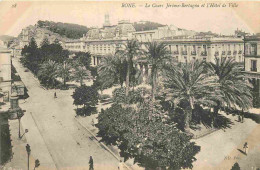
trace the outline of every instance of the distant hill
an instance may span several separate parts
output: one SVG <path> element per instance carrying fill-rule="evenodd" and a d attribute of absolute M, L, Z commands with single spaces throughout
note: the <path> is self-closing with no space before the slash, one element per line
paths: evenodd
<path fill-rule="evenodd" d="M 162 24 L 148 21 L 141 21 L 139 22 L 134 22 L 133 25 L 137 32 L 138 31 L 144 31 L 157 29 L 157 28 L 165 25 Z"/>
<path fill-rule="evenodd" d="M 88 27 L 76 24 L 66 23 L 57 22 L 49 21 L 43 21 L 39 20 L 37 23 L 37 25 L 38 27 L 47 29 L 62 36 L 64 36 L 71 39 L 78 39 L 82 37 L 83 35 L 87 33 L 89 29 Z"/>

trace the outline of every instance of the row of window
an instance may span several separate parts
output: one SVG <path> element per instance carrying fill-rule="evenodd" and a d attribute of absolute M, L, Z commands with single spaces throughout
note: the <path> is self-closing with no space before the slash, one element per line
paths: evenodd
<path fill-rule="evenodd" d="M 170 51 L 172 51 L 172 49 L 177 50 L 175 51 L 179 51 L 179 49 L 186 51 L 187 51 L 187 48 L 191 47 L 193 51 L 196 51 L 196 47 L 199 48 L 201 48 L 201 46 L 191 45 L 193 46 L 182 45 L 184 46 L 174 45 L 170 45 L 168 46 Z M 213 48 L 218 48 L 216 47 L 221 48 L 230 51 L 231 49 L 231 44 L 228 44 L 226 47 L 223 43 L 221 47 L 221 45 L 216 45 L 218 44 L 214 45 L 208 46 L 208 48 L 212 47 Z M 233 44 L 233 50 L 237 50 L 237 46 L 238 46 L 238 50 L 242 50 L 242 45 L 240 44 Z M 202 48 L 205 49 L 207 48 L 207 45 L 202 45 Z"/>
<path fill-rule="evenodd" d="M 188 60 L 187 56 L 183 56 L 183 59 L 180 55 L 180 58 L 179 56 L 175 56 L 174 59 L 177 61 L 184 59 L 182 60 L 187 62 Z M 237 58 L 234 56 L 231 56 L 227 57 L 228 59 L 232 58 L 236 60 L 238 62 L 243 62 L 243 60 L 242 56 L 240 56 Z M 199 59 L 196 57 L 192 57 L 189 59 L 194 60 Z M 205 61 L 208 59 L 205 57 L 200 58 L 204 61 Z"/>

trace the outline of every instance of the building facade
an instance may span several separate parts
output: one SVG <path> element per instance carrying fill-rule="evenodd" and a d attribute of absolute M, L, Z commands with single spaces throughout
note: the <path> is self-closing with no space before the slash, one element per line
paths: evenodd
<path fill-rule="evenodd" d="M 122 44 L 131 39 L 135 39 L 144 44 L 148 42 L 155 41 L 162 42 L 166 43 L 171 54 L 174 59 L 179 62 L 189 62 L 196 59 L 200 60 L 204 60 L 208 62 L 214 62 L 216 57 L 225 57 L 232 58 L 238 62 L 244 62 L 244 46 L 243 39 L 235 36 L 220 36 L 216 37 L 212 36 L 200 36 L 196 35 L 196 32 L 188 30 L 178 28 L 172 25 L 159 27 L 155 30 L 141 31 L 136 31 L 132 24 L 127 20 L 118 21 L 118 25 L 111 26 L 109 20 L 109 16 L 105 14 L 105 20 L 102 28 L 93 28 L 89 30 L 87 34 L 80 39 L 67 41 L 65 43 L 65 48 L 71 51 L 79 52 L 79 51 L 91 53 L 92 57 L 92 65 L 95 66 L 99 64 L 102 57 L 106 56 L 104 55 L 114 54 L 117 48 L 119 48 Z"/>
<path fill-rule="evenodd" d="M 244 63 L 245 67 L 245 74 L 248 78 L 251 83 L 252 83 L 253 87 L 253 92 L 254 102 L 253 102 L 255 107 L 260 107 L 260 35 L 256 36 L 249 36 L 245 37 L 245 59 Z"/>

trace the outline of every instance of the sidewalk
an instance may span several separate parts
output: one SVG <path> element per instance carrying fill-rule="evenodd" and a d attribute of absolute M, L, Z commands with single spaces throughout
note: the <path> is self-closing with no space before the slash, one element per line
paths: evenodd
<path fill-rule="evenodd" d="M 95 114 L 90 116 L 84 117 L 77 117 L 74 119 L 80 123 L 80 124 L 91 132 L 97 141 L 100 141 L 101 139 L 101 137 L 97 137 L 98 130 L 99 129 L 91 125 L 93 124 L 92 121 L 96 124 L 98 120 L 97 121 L 98 114 Z M 126 167 L 124 168 L 127 170 L 131 169 L 134 170 L 144 170 L 144 168 L 140 167 L 136 164 L 135 165 L 133 159 L 132 159 L 125 162 Z M 103 144 L 111 151 L 108 151 L 113 153 L 110 153 L 116 156 L 118 160 L 123 160 L 123 158 L 120 158 L 120 153 L 119 155 L 120 150 L 115 146 L 109 145 L 111 146 Z"/>
<path fill-rule="evenodd" d="M 193 170 L 199 170 L 203 169 L 212 170 L 230 170 L 234 163 L 238 162 L 241 168 L 247 170 L 249 165 L 255 164 L 258 162 L 260 163 L 259 141 L 260 139 L 260 125 L 256 123 L 253 120 L 245 118 L 243 123 L 238 122 L 234 121 L 234 125 L 230 129 L 220 130 L 201 138 L 193 141 L 198 145 L 201 146 L 201 151 L 195 156 L 197 160 L 194 164 Z M 243 150 L 243 146 L 246 141 L 249 145 L 249 154 L 248 156 L 246 156 L 238 150 Z M 251 161 L 243 161 L 248 158 L 251 158 Z M 251 152 L 256 156 L 252 157 L 250 156 Z M 230 117 L 231 115 L 226 116 Z"/>
<path fill-rule="evenodd" d="M 31 147 L 31 157 L 36 158 L 34 159 L 39 159 L 41 166 L 37 169 L 56 169 L 56 166 L 50 154 L 42 136 L 41 135 L 37 126 L 30 112 L 26 111 L 21 119 L 21 127 L 23 127 L 23 129 L 28 129 L 28 133 L 25 134 L 23 138 L 26 138 L 27 142 Z M 29 97 L 27 101 L 21 100 L 19 100 L 19 106 L 24 110 L 28 109 L 24 107 L 24 104 L 26 104 L 30 101 L 30 97 Z M 19 67 L 19 65 L 16 58 L 13 62 L 14 67 L 16 68 L 18 73 L 23 71 L 24 70 Z M 29 90 L 28 92 L 31 97 L 32 94 L 29 88 L 27 87 Z M 24 147 L 25 150 L 25 146 L 21 146 Z M 34 165 L 34 160 L 33 163 Z"/>

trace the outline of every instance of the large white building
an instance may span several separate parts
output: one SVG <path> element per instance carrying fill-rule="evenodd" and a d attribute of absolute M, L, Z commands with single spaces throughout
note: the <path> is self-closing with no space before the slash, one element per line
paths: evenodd
<path fill-rule="evenodd" d="M 253 85 L 253 89 L 254 105 L 256 107 L 260 107 L 260 35 L 256 36 L 251 36 L 245 37 L 245 63 L 244 61 L 245 67 L 245 73 L 249 80 Z"/>
<path fill-rule="evenodd" d="M 132 24 L 127 20 L 118 21 L 118 25 L 111 26 L 109 21 L 109 17 L 107 14 L 105 17 L 105 22 L 102 28 L 93 28 L 85 35 L 81 39 L 69 41 L 65 42 L 65 48 L 71 51 L 79 52 L 79 51 L 91 53 L 92 57 L 92 65 L 95 66 L 100 63 L 100 59 L 106 55 L 115 53 L 116 49 L 120 47 L 120 45 L 131 39 L 135 39 L 144 44 L 148 42 L 155 41 L 164 42 L 167 44 L 173 58 L 180 62 L 189 62 L 196 59 L 214 62 L 215 57 L 223 57 L 234 58 L 238 62 L 244 62 L 243 51 L 244 47 L 242 38 L 240 38 L 233 36 L 221 36 L 217 37 L 211 36 L 200 36 L 195 33 L 197 32 L 181 29 L 180 29 L 172 25 L 170 26 L 163 26 L 153 30 L 143 31 L 136 31 Z"/>

